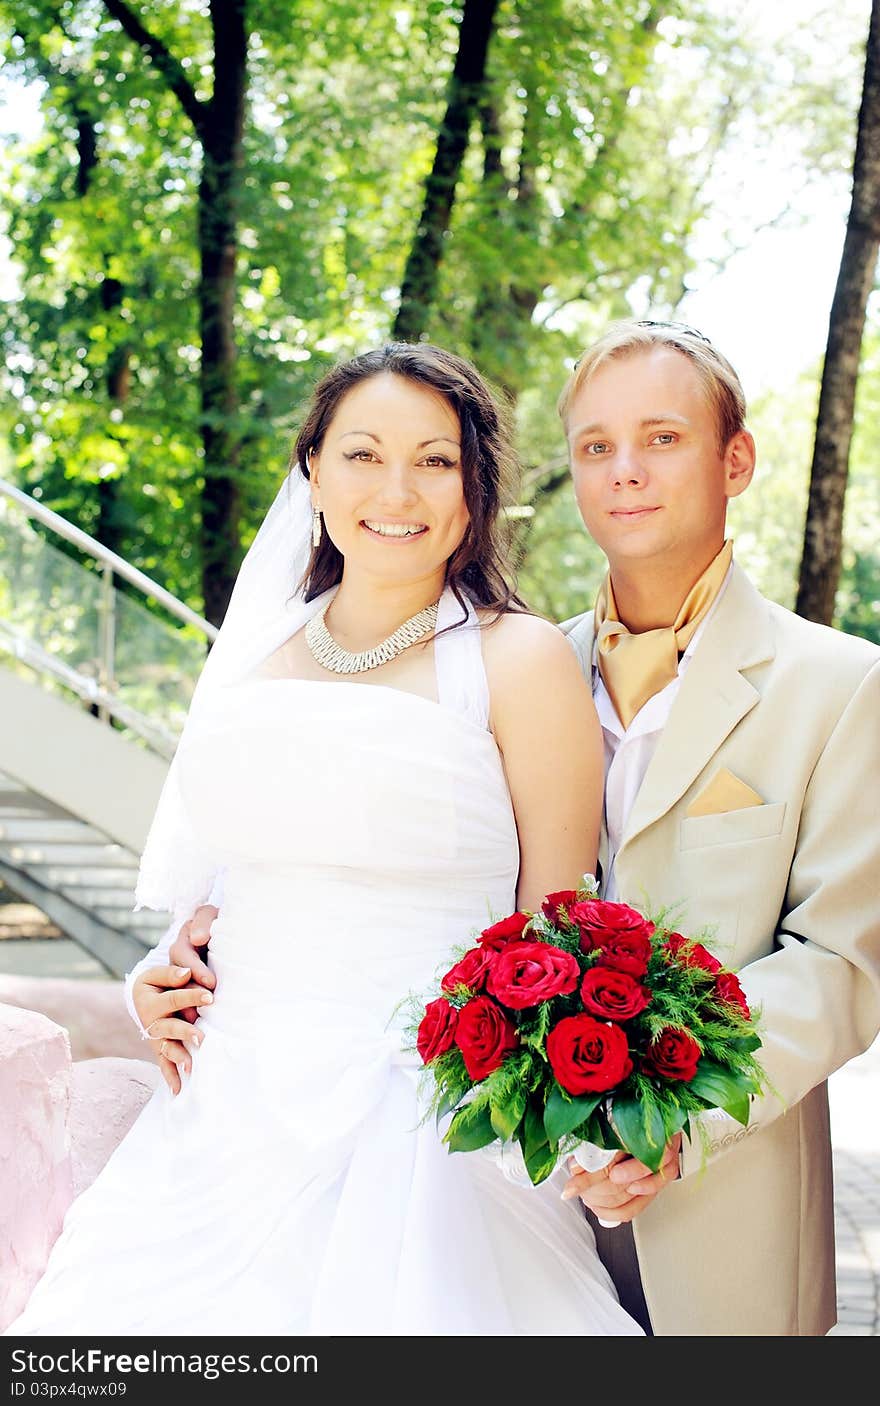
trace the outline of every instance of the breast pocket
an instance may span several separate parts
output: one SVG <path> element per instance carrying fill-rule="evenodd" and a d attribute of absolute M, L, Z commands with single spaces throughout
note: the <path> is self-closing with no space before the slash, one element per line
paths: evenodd
<path fill-rule="evenodd" d="M 715 815 L 688 817 L 682 820 L 680 826 L 680 851 L 712 846 L 741 844 L 773 838 L 781 833 L 787 806 L 786 801 L 758 806 L 754 806 Z"/>

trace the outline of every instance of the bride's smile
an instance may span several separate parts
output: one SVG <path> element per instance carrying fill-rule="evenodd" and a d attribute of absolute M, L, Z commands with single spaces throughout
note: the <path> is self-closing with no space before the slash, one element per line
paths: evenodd
<path fill-rule="evenodd" d="M 409 541 L 429 531 L 427 525 L 420 523 L 364 521 L 360 525 L 373 535 L 402 542 Z"/>

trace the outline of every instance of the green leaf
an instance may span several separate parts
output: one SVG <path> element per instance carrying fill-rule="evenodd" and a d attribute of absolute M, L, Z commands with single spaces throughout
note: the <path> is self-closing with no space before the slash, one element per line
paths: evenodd
<path fill-rule="evenodd" d="M 683 1130 L 688 1120 L 687 1110 L 678 1104 L 662 1104 L 660 1108 L 665 1130 L 667 1143 L 678 1132 Z"/>
<path fill-rule="evenodd" d="M 597 1146 L 610 1150 L 613 1149 L 618 1150 L 622 1148 L 622 1143 L 609 1122 L 602 1105 L 599 1105 L 588 1121 L 587 1133 L 583 1140 L 591 1141 Z"/>
<path fill-rule="evenodd" d="M 654 1172 L 659 1170 L 667 1138 L 663 1117 L 657 1104 L 626 1097 L 616 1097 L 613 1102 L 612 1115 L 614 1125 L 626 1150 Z"/>
<path fill-rule="evenodd" d="M 474 1151 L 486 1146 L 495 1140 L 496 1134 L 492 1125 L 488 1103 L 470 1103 L 456 1113 L 443 1139 L 448 1144 L 450 1152 L 461 1151 Z"/>
<path fill-rule="evenodd" d="M 558 1149 L 556 1145 L 545 1141 L 534 1149 L 530 1155 L 524 1158 L 528 1173 L 533 1185 L 538 1185 L 548 1177 L 554 1170 L 558 1159 Z"/>
<path fill-rule="evenodd" d="M 544 1130 L 542 1112 L 536 1099 L 533 1095 L 527 1102 L 525 1114 L 517 1130 L 516 1136 L 522 1149 L 524 1162 L 532 1182 L 535 1186 L 547 1178 L 555 1168 L 558 1157 L 558 1148 L 555 1143 L 548 1141 Z"/>
<path fill-rule="evenodd" d="M 462 1086 L 450 1085 L 444 1093 L 439 1103 L 436 1114 L 436 1124 L 438 1128 L 443 1118 L 457 1106 L 466 1091 Z"/>
<path fill-rule="evenodd" d="M 570 1097 L 555 1083 L 548 1097 L 543 1116 L 543 1124 L 548 1140 L 557 1142 L 589 1117 L 602 1099 L 603 1095 L 597 1094 L 584 1097 Z"/>
<path fill-rule="evenodd" d="M 707 1107 L 719 1107 L 745 1126 L 748 1121 L 749 1111 L 748 1089 L 750 1081 L 716 1063 L 703 1058 L 700 1062 L 696 1074 L 688 1085 L 690 1091 L 705 1101 Z"/>
<path fill-rule="evenodd" d="M 761 1046 L 762 1042 L 760 1038 L 756 1035 L 744 1035 L 731 1038 L 726 1042 L 731 1049 L 743 1053 L 752 1053 Z"/>
<path fill-rule="evenodd" d="M 523 1151 L 524 1159 L 527 1165 L 530 1157 L 540 1148 L 547 1144 L 548 1140 L 544 1126 L 542 1112 L 534 1097 L 528 1100 L 522 1125 L 520 1131 L 520 1140 Z"/>
<path fill-rule="evenodd" d="M 502 1100 L 490 1100 L 490 1118 L 492 1126 L 499 1138 L 506 1141 L 514 1135 L 525 1113 L 527 1097 L 525 1090 L 519 1085 Z"/>
<path fill-rule="evenodd" d="M 748 1093 L 741 1091 L 737 1094 L 729 1096 L 721 1106 L 733 1118 L 745 1127 L 748 1123 L 750 1114 L 750 1101 Z"/>

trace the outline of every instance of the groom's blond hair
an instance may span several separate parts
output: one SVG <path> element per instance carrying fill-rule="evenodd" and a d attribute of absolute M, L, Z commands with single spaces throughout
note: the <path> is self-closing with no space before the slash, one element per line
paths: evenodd
<path fill-rule="evenodd" d="M 657 346 L 667 346 L 686 356 L 693 364 L 707 399 L 716 417 L 719 435 L 719 448 L 722 452 L 732 437 L 745 428 L 746 403 L 742 385 L 734 368 L 703 334 L 685 324 L 634 320 L 621 320 L 611 324 L 597 341 L 587 348 L 577 362 L 559 398 L 557 408 L 563 424 L 567 428 L 570 405 L 579 390 L 603 364 Z"/>

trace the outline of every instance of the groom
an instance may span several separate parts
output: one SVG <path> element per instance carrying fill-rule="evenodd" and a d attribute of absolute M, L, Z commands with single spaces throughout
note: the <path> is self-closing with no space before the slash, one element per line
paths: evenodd
<path fill-rule="evenodd" d="M 628 1157 L 606 1173 L 578 1173 L 570 1184 L 586 1204 L 603 1258 L 625 1305 L 650 1333 L 667 1336 L 823 1336 L 835 1321 L 834 1238 L 827 1077 L 871 1043 L 880 1026 L 880 837 L 874 809 L 880 749 L 880 650 L 867 642 L 807 622 L 761 597 L 737 564 L 724 534 L 728 500 L 748 488 L 756 461 L 739 380 L 727 360 L 699 333 L 676 324 L 629 322 L 615 325 L 583 355 L 559 400 L 578 503 L 587 528 L 606 554 L 610 569 L 594 611 L 563 625 L 592 685 L 606 744 L 606 800 L 600 859 L 604 897 L 642 906 L 681 905 L 681 930 L 710 926 L 722 960 L 737 968 L 750 1005 L 760 1013 L 764 1045 L 759 1054 L 774 1090 L 754 1105 L 747 1130 L 723 1115 L 704 1115 L 691 1143 L 671 1146 L 663 1179 Z M 205 942 L 215 909 L 203 908 L 184 929 L 169 959 L 191 967 L 195 981 L 215 981 L 186 939 Z M 620 1223 L 609 1231 L 595 1216 Z"/>
<path fill-rule="evenodd" d="M 728 500 L 746 490 L 756 464 L 742 390 L 734 369 L 701 333 L 676 323 L 615 323 L 582 357 L 559 399 L 576 496 L 585 525 L 608 557 L 609 571 L 594 610 L 562 625 L 592 686 L 606 745 L 606 797 L 600 859 L 604 897 L 642 906 L 681 905 L 681 930 L 712 926 L 719 955 L 738 970 L 749 1004 L 760 1016 L 764 1045 L 758 1053 L 775 1091 L 754 1104 L 747 1129 L 720 1113 L 701 1119 L 709 1156 L 703 1171 L 700 1137 L 682 1145 L 678 1177 L 652 1178 L 630 1157 L 604 1173 L 573 1177 L 596 1230 L 599 1249 L 626 1307 L 655 1335 L 823 1336 L 836 1321 L 831 1153 L 826 1079 L 871 1043 L 880 1027 L 880 827 L 875 814 L 880 764 L 880 650 L 870 643 L 805 621 L 763 598 L 735 562 L 724 531 Z M 594 1214 L 623 1222 L 610 1231 L 597 1225 Z"/>

